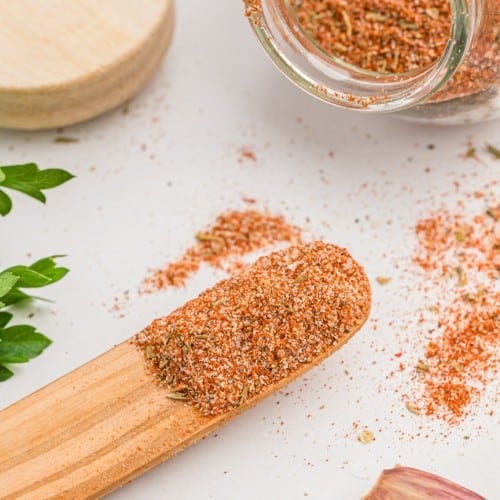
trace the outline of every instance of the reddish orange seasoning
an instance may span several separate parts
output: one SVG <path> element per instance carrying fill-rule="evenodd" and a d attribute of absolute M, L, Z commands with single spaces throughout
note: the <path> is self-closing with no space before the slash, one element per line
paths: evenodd
<path fill-rule="evenodd" d="M 498 347 L 500 336 L 500 293 L 496 286 L 500 273 L 500 206 L 485 209 L 484 213 L 472 218 L 443 211 L 419 222 L 416 227 L 419 244 L 414 260 L 429 274 L 429 278 L 439 287 L 445 285 L 441 294 L 442 304 L 438 312 L 438 334 L 425 348 L 425 358 L 418 363 L 421 393 L 417 398 L 421 402 L 420 407 L 427 415 L 433 415 L 452 424 L 458 422 L 468 414 L 471 404 L 479 399 L 489 381 L 498 373 Z"/>
<path fill-rule="evenodd" d="M 307 36 L 311 40 L 327 54 L 362 69 L 384 74 L 397 74 L 429 68 L 440 59 L 451 36 L 451 2 L 447 0 L 290 0 L 284 3 L 289 4 L 298 25 Z M 496 85 L 498 85 L 500 58 L 498 28 L 500 21 L 500 0 L 487 0 L 481 4 L 484 20 L 465 58 L 452 78 L 428 100 L 434 103 L 470 96 L 470 104 L 481 103 L 482 93 L 486 93 L 485 98 L 496 95 Z M 244 0 L 246 14 L 252 22 L 258 25 L 262 14 L 261 0 Z M 375 96 L 362 100 L 350 95 L 349 100 L 357 101 L 364 107 L 382 99 Z"/>
<path fill-rule="evenodd" d="M 232 410 L 295 372 L 301 367 L 328 355 L 336 345 L 344 341 L 364 323 L 370 310 L 371 298 L 370 285 L 362 267 L 343 249 L 331 244 L 315 242 L 305 245 L 293 246 L 261 258 L 253 265 L 234 277 L 224 280 L 167 316 L 156 320 L 135 337 L 135 344 L 142 349 L 148 366 L 158 381 L 168 388 L 167 397 L 186 400 L 207 415 L 216 415 Z"/>
<path fill-rule="evenodd" d="M 301 229 L 287 222 L 283 216 L 272 215 L 268 212 L 253 209 L 241 211 L 229 211 L 219 215 L 212 226 L 195 234 L 196 243 L 185 251 L 181 258 L 169 264 L 164 268 L 153 271 L 145 280 L 143 284 L 143 292 L 150 292 L 172 286 L 177 287 L 185 285 L 187 279 L 197 271 L 202 263 L 207 263 L 212 266 L 236 272 L 242 268 L 242 263 L 238 259 L 247 254 L 280 242 L 297 243 L 301 242 Z"/>
<path fill-rule="evenodd" d="M 498 245 L 500 237 L 498 222 L 499 208 L 487 208 L 484 213 L 471 218 L 466 217 L 462 214 L 443 210 L 426 219 L 419 220 L 415 229 L 419 242 L 419 247 L 414 260 L 424 269 L 428 271 L 434 271 L 443 275 L 457 270 L 460 265 L 465 266 L 475 273 L 481 272 L 491 279 L 497 276 L 500 265 L 500 253 Z"/>
<path fill-rule="evenodd" d="M 354 1 L 335 0 L 291 0 L 291 5 L 303 30 L 326 52 L 363 69 L 385 73 L 399 73 L 427 67 L 439 58 L 443 52 L 450 35 L 451 19 L 450 2 L 441 0 L 361 0 Z"/>

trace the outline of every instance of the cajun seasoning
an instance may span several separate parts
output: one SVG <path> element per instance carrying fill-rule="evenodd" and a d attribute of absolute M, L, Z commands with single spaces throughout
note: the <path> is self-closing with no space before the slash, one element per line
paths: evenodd
<path fill-rule="evenodd" d="M 420 393 L 414 396 L 421 402 L 423 413 L 441 418 L 451 424 L 458 422 L 467 415 L 471 404 L 479 399 L 488 383 L 498 370 L 498 347 L 500 336 L 500 293 L 497 285 L 500 274 L 500 206 L 486 207 L 484 212 L 473 217 L 444 210 L 420 221 L 415 228 L 420 243 L 414 260 L 428 275 L 439 291 L 441 306 L 437 312 L 437 333 L 425 348 L 425 358 L 417 364 Z"/>
<path fill-rule="evenodd" d="M 238 271 L 242 266 L 238 258 L 255 251 L 280 242 L 297 243 L 301 242 L 301 229 L 287 222 L 283 216 L 272 215 L 266 211 L 251 210 L 229 211 L 219 215 L 212 226 L 199 232 L 195 235 L 196 243 L 185 251 L 181 258 L 169 264 L 164 268 L 153 271 L 143 282 L 142 292 L 150 292 L 172 286 L 177 287 L 185 285 L 187 279 L 195 273 L 203 262 L 218 268 L 224 267 L 228 271 Z"/>
<path fill-rule="evenodd" d="M 352 2 L 341 0 L 291 0 L 291 5 L 303 30 L 328 54 L 338 57 L 351 64 L 367 70 L 383 73 L 400 73 L 427 67 L 439 58 L 443 52 L 450 35 L 451 17 L 450 2 L 441 0 L 359 0 Z"/>
<path fill-rule="evenodd" d="M 399 75 L 414 71 L 424 71 L 440 59 L 451 39 L 452 19 L 451 1 L 447 0 L 358 0 L 353 2 L 339 0 L 280 0 L 287 5 L 296 24 L 305 35 L 326 54 L 361 69 L 381 74 Z M 443 117 L 486 107 L 493 101 L 490 111 L 494 113 L 500 75 L 500 0 L 482 0 L 478 9 L 481 13 L 474 27 L 466 27 L 476 32 L 457 70 L 444 86 L 428 97 L 427 102 L 440 105 L 419 110 L 417 117 Z M 263 0 L 244 0 L 246 14 L 253 23 L 260 26 Z M 362 97 L 348 95 L 344 97 L 365 107 L 385 100 L 385 95 Z M 463 19 L 457 23 L 466 24 L 473 15 L 473 11 L 467 14 L 460 12 L 456 16 Z M 323 90 L 322 85 L 316 85 L 317 90 Z M 329 92 L 335 96 L 335 88 Z"/>
<path fill-rule="evenodd" d="M 480 104 L 482 100 L 487 101 L 498 95 L 498 87 L 500 79 L 500 0 L 485 0 L 483 7 L 483 18 L 480 29 L 467 55 L 453 76 L 443 88 L 434 94 L 430 101 L 438 102 L 471 96 L 464 101 L 465 108 Z"/>
<path fill-rule="evenodd" d="M 173 399 L 184 399 L 206 415 L 215 415 L 232 410 L 295 372 L 302 367 L 327 355 L 341 342 L 364 323 L 368 315 L 371 302 L 370 285 L 362 267 L 343 249 L 321 241 L 305 245 L 293 246 L 261 258 L 253 265 L 231 278 L 220 282 L 166 317 L 157 319 L 134 338 L 135 344 L 143 350 L 146 363 L 158 381 L 168 388 L 166 394 Z"/>

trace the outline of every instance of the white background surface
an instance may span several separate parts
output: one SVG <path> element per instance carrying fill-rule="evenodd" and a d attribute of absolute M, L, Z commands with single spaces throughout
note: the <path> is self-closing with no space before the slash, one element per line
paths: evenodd
<path fill-rule="evenodd" d="M 55 341 L 37 360 L 15 368 L 16 376 L 0 387 L 0 407 L 7 406 L 131 336 L 154 317 L 165 314 L 218 279 L 209 269 L 189 282 L 187 288 L 141 297 L 134 294 L 148 269 L 175 259 L 192 241 L 192 235 L 225 209 L 243 207 L 242 196 L 256 197 L 259 208 L 268 207 L 323 238 L 347 247 L 365 267 L 374 285 L 373 319 L 348 345 L 305 378 L 251 410 L 213 435 L 111 495 L 114 499 L 290 499 L 308 497 L 316 499 L 355 499 L 366 493 L 381 470 L 399 463 L 435 471 L 494 499 L 498 490 L 498 417 L 485 417 L 482 409 L 456 429 L 406 412 L 394 387 L 411 383 L 407 372 L 392 381 L 385 378 L 396 366 L 387 353 L 400 351 L 400 327 L 410 324 L 422 299 L 406 276 L 394 268 L 394 259 L 410 265 L 415 220 L 443 203 L 453 205 L 453 181 L 462 181 L 462 191 L 479 189 L 499 175 L 499 163 L 483 152 L 478 161 L 459 158 L 471 140 L 481 152 L 485 142 L 498 143 L 498 122 L 452 129 L 411 125 L 389 117 L 360 115 L 333 109 L 303 94 L 280 75 L 262 51 L 244 19 L 239 0 L 178 2 L 177 32 L 170 53 L 153 81 L 131 102 L 127 115 L 121 109 L 88 123 L 66 129 L 63 135 L 80 138 L 77 144 L 54 144 L 55 131 L 36 133 L 0 132 L 1 164 L 37 161 L 42 168 L 58 166 L 72 171 L 78 178 L 48 194 L 47 206 L 14 194 L 14 211 L 0 222 L 1 266 L 30 262 L 51 254 L 68 253 L 64 262 L 72 271 L 65 280 L 42 292 L 55 304 L 38 303 L 20 310 L 21 316 L 35 310 L 34 324 Z M 121 318 L 110 311 L 115 297 L 129 289 L 133 295 Z M 353 421 L 374 431 L 377 440 L 367 446 L 357 442 Z M 252 147 L 258 161 L 240 160 L 239 148 Z M 386 287 L 376 286 L 375 276 L 391 276 L 394 280 Z"/>

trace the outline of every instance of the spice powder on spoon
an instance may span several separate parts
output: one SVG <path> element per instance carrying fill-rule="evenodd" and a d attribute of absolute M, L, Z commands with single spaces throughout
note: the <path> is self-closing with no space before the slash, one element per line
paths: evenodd
<path fill-rule="evenodd" d="M 315 242 L 309 244 L 290 247 L 261 258 L 256 263 L 232 278 L 220 282 L 169 315 L 155 320 L 134 338 L 135 344 L 143 351 L 147 365 L 158 381 L 168 387 L 168 398 L 186 400 L 206 415 L 220 414 L 236 408 L 249 399 L 289 376 L 305 365 L 322 359 L 359 329 L 368 317 L 371 303 L 371 292 L 368 279 L 361 266 L 343 249 L 331 244 Z"/>

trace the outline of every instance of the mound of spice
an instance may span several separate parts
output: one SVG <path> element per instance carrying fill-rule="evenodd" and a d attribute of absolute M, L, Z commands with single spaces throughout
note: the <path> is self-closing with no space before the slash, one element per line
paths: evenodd
<path fill-rule="evenodd" d="M 437 325 L 432 340 L 428 341 L 423 358 L 416 365 L 419 381 L 416 397 L 418 409 L 428 415 L 433 415 L 451 424 L 456 423 L 466 416 L 471 404 L 479 399 L 489 382 L 499 371 L 498 347 L 500 339 L 500 294 L 497 285 L 500 274 L 500 206 L 486 209 L 483 214 L 472 217 L 444 210 L 418 223 L 415 229 L 420 242 L 414 261 L 424 270 L 438 295 L 439 305 L 432 306 L 437 318 Z"/>
<path fill-rule="evenodd" d="M 327 53 L 363 69 L 383 73 L 400 73 L 428 67 L 442 55 L 450 35 L 451 15 L 450 1 L 442 0 L 360 0 L 355 1 L 335 0 L 291 0 L 290 3 L 303 30 Z"/>
<path fill-rule="evenodd" d="M 241 267 L 241 263 L 238 259 L 250 253 L 281 242 L 296 243 L 301 243 L 301 230 L 297 227 L 286 222 L 283 216 L 272 215 L 266 211 L 262 212 L 257 210 L 245 210 L 243 211 L 229 211 L 218 216 L 212 226 L 195 234 L 196 243 L 185 251 L 181 258 L 169 264 L 163 269 L 155 270 L 144 280 L 142 292 L 150 292 L 166 288 L 170 286 L 177 287 L 185 285 L 187 279 L 195 273 L 203 262 L 220 269 L 225 264 L 226 270 L 231 272 L 237 270 Z"/>
<path fill-rule="evenodd" d="M 368 317 L 371 301 L 370 285 L 362 268 L 345 249 L 322 242 L 315 242 L 310 244 L 290 247 L 261 258 L 254 264 L 232 278 L 223 281 L 167 316 L 156 320 L 134 338 L 135 344 L 143 351 L 148 366 L 158 381 L 168 387 L 168 398 L 185 399 L 206 415 L 214 415 L 230 411 L 311 362 L 319 361 L 360 328 Z"/>

